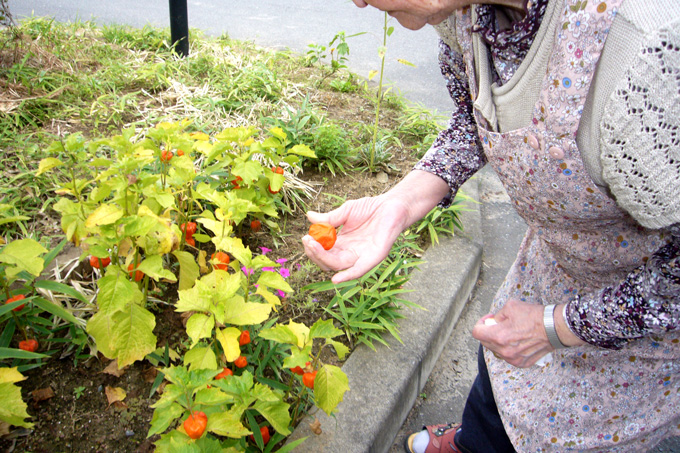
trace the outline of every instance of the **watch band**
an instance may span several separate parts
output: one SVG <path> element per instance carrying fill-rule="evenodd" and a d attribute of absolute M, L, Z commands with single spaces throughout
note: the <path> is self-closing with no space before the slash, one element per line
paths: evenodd
<path fill-rule="evenodd" d="M 543 322 L 547 337 L 551 345 L 556 349 L 562 349 L 567 347 L 560 340 L 555 327 L 554 317 L 554 313 L 555 305 L 551 304 L 544 307 Z"/>

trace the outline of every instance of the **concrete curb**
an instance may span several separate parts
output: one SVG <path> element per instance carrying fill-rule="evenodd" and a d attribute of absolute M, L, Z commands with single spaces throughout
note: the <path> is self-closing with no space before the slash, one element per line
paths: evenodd
<path fill-rule="evenodd" d="M 319 409 L 315 414 L 321 423 L 323 434 L 315 435 L 308 426 L 315 417 L 307 417 L 290 436 L 289 441 L 308 437 L 295 452 L 354 453 L 376 452 L 384 453 L 389 450 L 412 406 L 426 382 L 475 286 L 480 270 L 482 255 L 481 216 L 478 204 L 470 203 L 471 210 L 462 215 L 466 232 L 450 238 L 441 238 L 438 246 L 429 248 L 423 257 L 426 262 L 414 274 L 409 284 L 414 291 L 406 297 L 427 310 L 408 309 L 399 329 L 403 344 L 391 337 L 387 340 L 390 348 L 377 344 L 375 351 L 363 346 L 356 349 L 342 367 L 349 379 L 350 388 L 332 418 Z M 480 180 L 475 178 L 464 185 L 462 191 L 478 203 Z"/>

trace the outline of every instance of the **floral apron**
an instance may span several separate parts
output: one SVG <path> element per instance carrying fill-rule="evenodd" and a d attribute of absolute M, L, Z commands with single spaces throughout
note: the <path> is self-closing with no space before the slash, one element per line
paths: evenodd
<path fill-rule="evenodd" d="M 510 297 L 541 305 L 566 303 L 576 295 L 591 297 L 601 288 L 619 282 L 665 243 L 663 234 L 642 228 L 594 183 L 585 169 L 575 138 L 580 118 L 594 72 L 619 0 L 605 2 L 564 0 L 562 27 L 558 26 L 551 57 L 531 125 L 527 128 L 501 133 L 491 131 L 479 111 L 475 111 L 480 136 L 488 162 L 498 174 L 518 212 L 527 221 L 528 229 L 515 262 L 494 300 L 492 311 L 497 311 Z M 668 333 L 655 337 L 636 340 L 620 351 L 601 349 L 590 345 L 553 351 L 551 362 L 542 367 L 516 368 L 484 351 L 495 398 L 507 433 L 517 451 L 646 451 L 664 438 L 680 433 L 680 334 Z M 470 8 L 457 13 L 457 35 L 467 66 L 473 100 L 478 96 L 470 28 L 471 23 Z"/>

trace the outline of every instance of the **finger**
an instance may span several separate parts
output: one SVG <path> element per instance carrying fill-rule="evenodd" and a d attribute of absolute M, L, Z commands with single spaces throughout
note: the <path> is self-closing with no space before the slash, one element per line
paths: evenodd
<path fill-rule="evenodd" d="M 333 276 L 332 282 L 336 284 L 351 280 L 358 278 L 362 276 L 376 266 L 379 262 L 372 259 L 368 259 L 359 257 L 353 266 Z"/>
<path fill-rule="evenodd" d="M 308 221 L 313 224 L 316 223 L 324 223 L 329 224 L 336 228 L 344 224 L 347 218 L 347 211 L 345 203 L 337 209 L 325 213 L 321 213 L 314 211 L 308 211 L 307 214 Z"/>
<path fill-rule="evenodd" d="M 328 215 L 327 213 L 321 213 L 314 211 L 308 211 L 307 214 L 307 218 L 310 223 L 327 223 L 327 219 Z"/>
<path fill-rule="evenodd" d="M 367 6 L 368 4 L 363 0 L 353 0 L 354 4 L 358 7 L 363 8 Z"/>

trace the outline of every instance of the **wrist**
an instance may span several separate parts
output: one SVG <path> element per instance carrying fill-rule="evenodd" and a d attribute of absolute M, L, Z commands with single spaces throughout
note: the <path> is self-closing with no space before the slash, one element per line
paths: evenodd
<path fill-rule="evenodd" d="M 567 347 L 579 346 L 585 344 L 585 342 L 575 335 L 569 326 L 566 314 L 566 308 L 567 304 L 556 305 L 553 313 L 555 329 L 561 343 Z"/>

